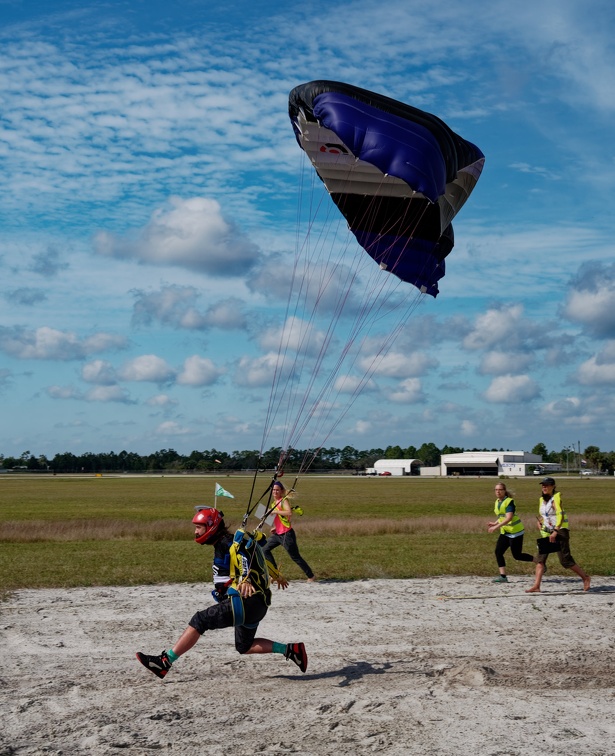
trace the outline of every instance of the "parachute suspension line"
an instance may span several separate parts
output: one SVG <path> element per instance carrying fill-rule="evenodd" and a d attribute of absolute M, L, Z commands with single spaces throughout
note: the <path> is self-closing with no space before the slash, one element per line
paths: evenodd
<path fill-rule="evenodd" d="M 246 526 L 248 518 L 251 513 L 256 506 L 252 507 L 252 502 L 257 479 L 259 468 L 260 467 L 259 463 L 261 456 L 258 457 L 256 467 L 252 481 L 252 483 L 245 514 L 242 521 L 242 527 Z"/>
<path fill-rule="evenodd" d="M 389 337 L 380 343 L 380 347 L 372 358 L 362 377 L 357 382 L 352 390 L 350 399 L 334 423 L 330 425 L 330 417 L 333 406 L 332 402 L 328 402 L 328 409 L 323 417 L 322 426 L 330 428 L 324 440 L 319 436 L 320 445 L 311 451 L 306 451 L 301 467 L 301 471 L 309 469 L 327 439 L 339 425 L 362 391 L 369 382 L 399 334 L 411 313 L 426 296 L 417 291 L 414 300 L 404 310 L 399 318 L 397 325 L 389 332 Z M 345 349 L 339 359 L 338 364 L 331 372 L 331 380 L 324 385 L 318 398 L 320 402 L 327 390 L 332 390 L 332 380 L 345 358 L 353 342 L 371 318 L 371 325 L 384 315 L 384 304 L 381 299 L 375 312 L 371 312 L 374 302 L 378 301 L 377 297 L 372 297 L 372 304 L 368 306 L 364 303 L 361 313 L 361 317 L 355 322 L 354 331 L 350 336 Z M 371 291 L 372 296 L 378 289 L 383 289 L 389 276 L 383 276 L 381 272 Z M 354 367 L 361 350 L 360 348 L 356 353 L 350 367 Z M 338 395 L 343 388 L 343 384 L 339 387 Z M 397 279 L 396 286 L 400 286 L 401 282 Z M 369 336 L 365 335 L 362 346 Z M 368 209 L 372 207 L 374 203 L 369 203 Z M 415 223 L 420 222 L 421 214 Z M 370 225 L 363 222 L 362 227 Z M 392 310 L 388 310 L 386 314 L 389 315 Z M 396 269 L 393 265 L 392 272 Z M 372 214 L 377 211 L 372 210 Z"/>
<path fill-rule="evenodd" d="M 301 397 L 294 425 L 287 425 L 289 446 L 297 444 L 292 442 L 300 437 L 314 417 L 319 408 L 324 408 L 321 424 L 325 422 L 329 424 L 334 407 L 333 403 L 325 401 L 333 391 L 335 379 L 359 334 L 366 326 L 394 310 L 386 300 L 376 305 L 378 295 L 390 283 L 391 275 L 385 275 L 362 255 L 352 255 L 356 265 L 350 267 L 342 289 L 345 293 L 337 300 L 330 323 L 325 333 L 306 388 Z M 308 411 L 307 407 L 312 393 L 334 334 L 334 329 L 346 308 L 353 285 L 358 277 L 361 267 L 365 267 L 372 282 L 364 291 L 363 301 L 338 359 L 317 394 Z M 321 273 L 312 311 L 306 322 L 311 329 L 319 305 L 334 276 L 342 267 L 342 261 L 347 255 L 348 241 L 344 247 L 340 259 L 332 263 L 332 253 L 337 237 L 337 229 L 334 238 L 329 247 L 330 252 Z M 366 373 L 357 382 L 351 394 L 351 402 L 328 434 L 327 438 L 339 424 L 362 390 L 368 383 L 406 319 L 402 318 L 398 326 L 389 331 L 389 337 L 381 345 Z M 324 249 L 322 235 L 313 247 L 316 251 L 313 259 L 308 255 L 303 278 L 310 279 L 308 264 L 321 263 Z M 305 355 L 298 372 L 302 374 L 309 349 L 305 349 L 308 331 L 304 329 L 297 353 Z M 307 452 L 300 469 L 304 471 L 309 466 L 307 455 L 313 460 L 322 446 L 322 438 L 318 438 L 317 451 Z M 300 286 L 300 300 L 307 306 L 308 293 Z M 289 334 L 284 349 L 280 352 L 286 358 Z M 308 248 L 312 223 L 308 232 L 308 239 L 304 245 L 304 249 Z M 370 204 L 372 214 L 376 213 L 375 203 L 379 198 Z M 338 388 L 338 396 L 344 388 L 345 379 Z M 351 367 L 355 365 L 359 356 L 356 352 Z M 288 404 L 287 420 L 290 416 L 291 404 Z M 305 309 L 300 315 L 306 316 Z M 401 283 L 397 278 L 397 286 Z M 298 364 L 295 360 L 295 369 Z"/>
<path fill-rule="evenodd" d="M 357 382 L 351 392 L 350 399 L 346 400 L 345 405 L 334 420 L 330 422 L 330 412 L 323 416 L 321 424 L 323 428 L 329 428 L 324 437 L 319 435 L 320 446 L 316 449 L 311 451 L 306 451 L 300 471 L 304 472 L 310 468 L 323 446 L 340 424 L 352 407 L 354 403 L 368 384 L 394 342 L 401 332 L 411 314 L 425 298 L 425 294 L 418 292 L 412 302 L 405 310 L 395 327 L 391 331 L 389 337 L 384 340 L 378 350 L 373 356 L 363 375 Z"/>
<path fill-rule="evenodd" d="M 294 345 L 295 358 L 292 371 L 301 375 L 308 357 L 310 332 L 326 289 L 331 286 L 335 274 L 340 270 L 340 261 L 332 262 L 333 243 L 329 245 L 328 255 L 325 255 L 327 249 L 321 232 L 315 244 L 311 244 L 316 216 L 313 211 L 313 203 L 310 203 L 311 218 L 305 240 L 296 255 L 291 288 L 288 299 L 286 314 L 287 323 L 290 312 L 290 303 L 294 295 L 294 289 L 298 288 L 295 307 L 292 317 L 300 315 L 305 324 L 299 335 L 298 345 Z M 277 413 L 286 393 L 290 393 L 289 402 L 292 402 L 298 392 L 285 392 L 284 387 L 280 388 L 282 381 L 291 372 L 281 367 L 288 363 L 289 342 L 293 336 L 291 327 L 282 332 L 271 395 L 267 426 L 264 433 L 265 437 L 271 425 L 271 417 Z M 333 334 L 334 319 L 326 335 L 322 346 L 320 359 L 317 363 L 319 368 Z M 314 300 L 311 314 L 307 315 L 306 308 L 310 298 Z M 299 260 L 302 254 L 305 259 L 303 271 L 299 270 Z M 340 316 L 344 302 L 337 306 L 336 319 Z M 332 205 L 327 204 L 327 213 L 335 212 Z M 321 227 L 327 230 L 331 228 L 328 222 Z M 286 411 L 289 417 L 292 407 L 290 403 Z M 322 192 L 319 207 L 326 195 Z M 303 311 L 298 311 L 303 302 Z M 316 378 L 316 370 L 311 374 Z M 317 284 L 315 293 L 313 283 Z M 319 274 L 319 280 L 313 273 Z M 304 394 L 303 409 L 306 399 Z M 346 281 L 346 289 L 350 285 Z"/>
<path fill-rule="evenodd" d="M 341 288 L 346 292 L 344 296 L 338 299 L 332 318 L 324 338 L 306 391 L 303 396 L 299 417 L 304 416 L 303 424 L 300 428 L 301 431 L 304 425 L 310 420 L 311 413 L 306 416 L 304 411 L 314 383 L 320 371 L 321 366 L 330 343 L 333 336 L 333 330 L 344 310 L 348 299 L 348 293 L 356 279 L 358 274 L 356 267 L 354 271 L 351 269 L 348 273 L 345 283 Z M 325 288 L 329 286 L 334 274 L 337 273 L 340 267 L 340 262 L 336 262 L 329 274 L 329 279 L 325 281 L 321 279 L 321 285 L 318 296 L 315 302 L 312 318 L 318 308 L 319 302 Z M 354 256 L 354 259 L 362 260 L 360 256 Z M 348 246 L 348 242 L 346 242 L 345 252 Z M 334 241 L 331 246 L 333 249 Z M 334 375 L 335 370 L 331 371 Z M 322 389 L 326 389 L 326 385 Z M 294 430 L 298 430 L 296 426 Z"/>
<path fill-rule="evenodd" d="M 264 426 L 260 452 L 263 453 L 266 438 L 270 429 L 271 422 L 273 421 L 272 409 L 274 400 L 283 372 L 285 352 L 285 347 L 283 338 L 284 334 L 284 326 L 283 324 L 280 334 L 277 356 L 274 366 L 274 372 Z M 295 280 L 297 276 L 297 270 L 299 258 L 299 223 L 297 220 L 297 236 L 295 241 L 296 247 L 290 285 L 286 305 L 284 320 L 284 324 L 288 321 L 289 314 L 291 303 L 291 296 Z M 303 196 L 303 181 L 304 171 L 301 172 L 300 192 L 300 196 Z M 302 163 L 306 162 L 304 153 L 302 156 Z M 300 211 L 300 205 L 298 205 L 298 215 Z"/>
<path fill-rule="evenodd" d="M 396 262 L 384 273 L 364 254 L 348 254 L 349 247 L 354 241 L 349 233 L 342 245 L 338 243 L 339 223 L 322 223 L 317 239 L 313 240 L 316 221 L 314 207 L 321 208 L 322 200 L 315 204 L 310 196 L 311 218 L 305 240 L 297 251 L 286 313 L 285 327 L 282 331 L 270 408 L 272 417 L 277 415 L 286 401 L 285 439 L 282 449 L 297 447 L 299 440 L 311 425 L 311 439 L 299 469 L 302 474 L 310 467 L 325 443 L 342 421 L 362 391 L 366 388 L 411 314 L 426 297 L 414 288 L 414 297 L 405 297 L 402 304 L 384 293 L 388 290 L 392 294 L 404 284 L 394 274 L 396 265 L 405 248 L 398 252 Z M 342 292 L 333 306 L 329 322 L 321 336 L 320 345 L 303 389 L 290 390 L 291 380 L 302 381 L 311 351 L 311 332 L 327 293 L 337 283 Z M 348 310 L 351 297 L 356 298 L 356 283 L 360 275 L 367 276 L 367 285 L 360 287 L 361 295 L 359 306 L 345 336 L 345 342 L 323 380 L 323 367 L 341 318 Z M 336 380 L 344 364 L 351 370 L 355 367 L 376 323 L 396 313 L 397 321 L 378 342 L 378 348 L 367 360 L 354 384 L 347 378 Z M 404 216 L 378 232 L 380 237 L 394 231 L 396 226 L 404 225 L 413 235 L 425 212 L 426 203 L 410 222 Z M 368 229 L 372 228 L 383 198 L 376 195 L 365 205 L 362 226 Z M 295 319 L 296 335 L 288 322 L 289 316 Z M 282 469 L 287 457 L 282 453 L 278 469 Z M 341 412 L 338 401 L 342 394 L 346 394 Z M 291 312 L 290 302 L 296 290 L 295 307 Z M 334 207 L 334 202 L 326 205 L 327 216 Z M 351 167 L 347 172 L 347 181 L 351 181 L 352 171 Z M 333 254 L 336 247 L 341 248 L 337 259 Z M 363 339 L 357 349 L 356 342 L 363 333 Z M 301 255 L 304 260 L 302 269 L 299 261 Z M 322 229 L 330 231 L 327 238 Z M 332 422 L 335 411 L 339 416 Z M 291 351 L 295 357 L 288 360 Z M 322 380 L 317 389 L 316 380 Z M 302 180 L 302 201 L 304 196 Z"/>
<path fill-rule="evenodd" d="M 290 338 L 290 332 L 284 342 L 285 326 L 288 322 L 295 282 L 298 277 L 298 268 L 302 250 L 297 246 L 295 253 L 290 285 L 287 298 L 284 320 L 281 330 L 277 356 L 274 366 L 274 372 L 264 426 L 260 452 L 262 456 L 267 437 L 276 414 L 274 410 L 275 399 L 284 376 L 284 369 Z M 309 229 L 304 240 L 304 247 L 310 242 Z M 301 196 L 303 196 L 303 181 L 301 181 Z M 301 226 L 297 222 L 297 235 Z M 304 164 L 306 156 L 302 152 Z M 309 194 L 311 199 L 313 193 L 313 189 Z M 315 179 L 313 175 L 311 179 L 313 184 Z M 295 243 L 299 245 L 298 236 Z M 297 211 L 300 212 L 300 204 Z"/>
<path fill-rule="evenodd" d="M 306 266 L 295 279 L 299 279 L 300 284 L 297 299 L 298 303 L 289 321 L 288 314 L 282 332 L 281 348 L 279 354 L 280 364 L 285 366 L 284 372 L 279 374 L 281 378 L 287 377 L 287 381 L 279 387 L 274 387 L 275 401 L 274 415 L 278 414 L 283 402 L 287 401 L 285 426 L 288 434 L 289 419 L 293 413 L 293 406 L 297 401 L 297 392 L 290 389 L 290 379 L 302 377 L 311 349 L 309 343 L 315 315 L 314 311 L 306 317 L 305 304 L 310 296 L 309 286 L 310 282 L 310 269 Z M 315 298 L 315 310 L 321 296 L 322 282 Z M 294 358 L 288 358 L 290 350 L 294 354 Z M 303 310 L 299 311 L 300 302 L 303 302 Z M 287 446 L 286 441 L 283 448 Z M 290 434 L 292 438 L 292 429 Z"/>
<path fill-rule="evenodd" d="M 356 272 L 351 273 L 350 282 L 346 284 L 342 289 L 346 292 L 344 296 L 338 299 L 330 322 L 323 339 L 322 343 L 309 379 L 307 387 L 300 404 L 300 410 L 297 422 L 292 430 L 294 432 L 302 430 L 305 423 L 309 421 L 309 415 L 306 417 L 305 410 L 307 404 L 316 380 L 319 376 L 323 362 L 334 335 L 334 329 L 344 310 L 348 297 L 348 292 L 357 275 Z M 301 416 L 304 417 L 303 425 L 299 425 Z"/>

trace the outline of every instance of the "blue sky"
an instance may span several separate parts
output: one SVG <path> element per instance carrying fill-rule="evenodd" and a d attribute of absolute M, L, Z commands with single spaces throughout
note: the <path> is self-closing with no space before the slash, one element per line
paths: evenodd
<path fill-rule="evenodd" d="M 615 268 L 613 253 L 615 167 L 613 146 L 615 6 L 607 1 L 574 0 L 431 2 L 230 2 L 212 10 L 203 2 L 0 2 L 0 454 L 127 451 L 216 449 L 230 451 L 283 445 L 287 420 L 268 418 L 277 336 L 284 320 L 288 274 L 297 248 L 302 159 L 287 114 L 287 94 L 296 85 L 318 78 L 340 80 L 393 97 L 436 114 L 486 154 L 485 170 L 471 198 L 454 221 L 456 241 L 437 299 L 422 300 L 352 405 L 338 393 L 325 445 L 367 449 L 391 444 L 530 449 L 539 441 L 558 450 L 577 443 L 615 449 Z M 337 334 L 328 357 L 340 353 Z"/>

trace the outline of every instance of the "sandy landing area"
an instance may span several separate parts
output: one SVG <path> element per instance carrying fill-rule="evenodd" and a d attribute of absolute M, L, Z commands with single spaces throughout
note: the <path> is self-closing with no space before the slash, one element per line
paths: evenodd
<path fill-rule="evenodd" d="M 235 756 L 258 754 L 423 754 L 467 756 L 519 756 L 543 754 L 609 756 L 615 753 L 615 579 L 595 577 L 591 592 L 582 594 L 578 578 L 547 577 L 541 594 L 525 595 L 530 579 L 513 577 L 508 585 L 493 585 L 489 579 L 474 577 L 315 583 L 294 582 L 286 592 L 278 592 L 258 635 L 281 641 L 304 640 L 310 656 L 306 675 L 280 655 L 240 656 L 234 651 L 230 629 L 207 633 L 193 650 L 176 663 L 163 682 L 139 665 L 133 654 L 138 650 L 156 654 L 171 645 L 196 609 L 210 604 L 207 584 L 56 590 L 20 590 L 0 606 L 2 661 L 0 698 L 0 754 L 215 754 Z"/>

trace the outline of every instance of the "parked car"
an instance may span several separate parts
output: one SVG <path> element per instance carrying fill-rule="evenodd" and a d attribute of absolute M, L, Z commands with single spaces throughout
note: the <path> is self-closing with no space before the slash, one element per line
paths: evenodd
<path fill-rule="evenodd" d="M 391 476 L 392 474 L 392 473 L 388 471 L 384 471 L 379 474 L 381 476 Z"/>

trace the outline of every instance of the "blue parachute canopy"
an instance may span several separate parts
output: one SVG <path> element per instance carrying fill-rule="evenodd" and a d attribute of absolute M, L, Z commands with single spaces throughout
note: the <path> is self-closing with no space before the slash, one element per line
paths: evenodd
<path fill-rule="evenodd" d="M 437 282 L 445 273 L 444 259 L 454 247 L 454 237 L 451 221 L 467 199 L 479 178 L 484 164 L 484 155 L 476 146 L 460 137 L 436 116 L 378 94 L 346 84 L 329 81 L 313 81 L 294 88 L 289 95 L 289 113 L 298 143 L 306 153 L 359 243 L 381 267 L 433 296 L 438 294 Z"/>

